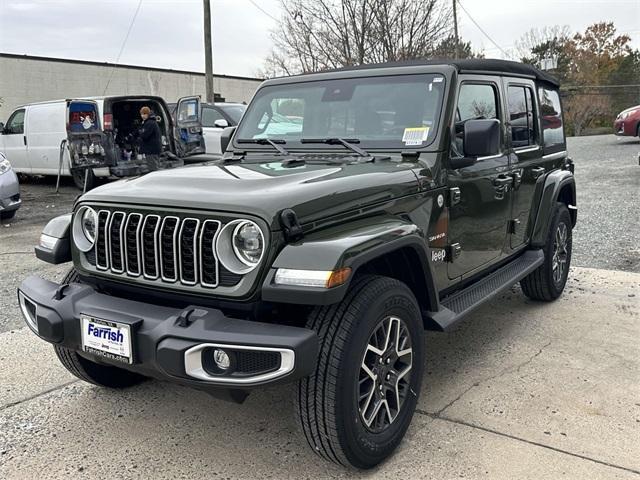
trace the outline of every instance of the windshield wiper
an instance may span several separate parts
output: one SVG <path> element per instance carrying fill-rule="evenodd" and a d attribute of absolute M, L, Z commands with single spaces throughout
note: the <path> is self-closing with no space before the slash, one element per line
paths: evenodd
<path fill-rule="evenodd" d="M 360 139 L 345 139 L 338 137 L 331 137 L 327 138 L 302 138 L 300 143 L 321 143 L 331 145 L 341 145 L 363 157 L 368 157 L 369 155 L 366 151 L 352 144 L 360 143 Z"/>
<path fill-rule="evenodd" d="M 289 152 L 287 150 L 280 146 L 280 144 L 286 144 L 286 141 L 282 139 L 276 139 L 272 140 L 267 138 L 261 138 L 257 139 L 240 139 L 236 140 L 236 143 L 267 145 L 270 145 L 277 150 L 280 154 L 285 155 L 289 155 Z"/>

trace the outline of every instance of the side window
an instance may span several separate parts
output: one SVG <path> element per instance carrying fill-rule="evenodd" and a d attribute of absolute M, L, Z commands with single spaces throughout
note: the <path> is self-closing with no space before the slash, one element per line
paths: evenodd
<path fill-rule="evenodd" d="M 213 108 L 203 108 L 202 121 L 202 127 L 215 127 L 215 121 L 220 119 L 224 119 L 224 116 L 220 112 Z"/>
<path fill-rule="evenodd" d="M 544 147 L 550 147 L 558 145 L 564 145 L 565 140 L 561 107 L 558 91 L 541 87 L 538 91 L 540 102 L 540 112 L 542 124 L 542 138 Z"/>
<path fill-rule="evenodd" d="M 455 116 L 455 135 L 453 145 L 453 156 L 464 156 L 464 122 L 473 119 L 486 119 L 497 118 L 498 109 L 497 94 L 496 88 L 492 85 L 488 84 L 479 84 L 463 83 L 460 88 L 457 106 Z"/>
<path fill-rule="evenodd" d="M 535 119 L 533 109 L 533 96 L 530 88 L 521 86 L 508 86 L 508 93 L 509 115 L 511 127 L 512 145 L 514 148 L 530 146 L 536 144 L 535 128 Z"/>
<path fill-rule="evenodd" d="M 14 112 L 8 120 L 5 128 L 8 134 L 24 134 L 24 124 L 25 110 L 21 109 Z"/>

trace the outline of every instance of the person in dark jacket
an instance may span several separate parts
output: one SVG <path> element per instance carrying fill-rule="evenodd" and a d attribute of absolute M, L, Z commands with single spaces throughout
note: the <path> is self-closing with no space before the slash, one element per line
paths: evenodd
<path fill-rule="evenodd" d="M 145 159 L 150 171 L 157 170 L 159 166 L 159 156 L 162 151 L 161 131 L 156 121 L 155 117 L 151 116 L 151 111 L 149 107 L 145 106 L 140 109 L 140 114 L 143 121 L 139 131 L 139 153 L 144 154 Z"/>

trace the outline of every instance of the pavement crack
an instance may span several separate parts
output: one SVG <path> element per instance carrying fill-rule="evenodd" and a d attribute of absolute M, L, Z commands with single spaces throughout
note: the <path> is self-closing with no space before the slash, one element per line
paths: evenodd
<path fill-rule="evenodd" d="M 0 256 L 8 255 L 21 254 L 33 254 L 33 251 L 17 251 L 13 252 L 4 252 L 0 253 Z"/>
<path fill-rule="evenodd" d="M 16 401 L 0 406 L 0 412 L 2 411 L 21 404 L 44 396 L 55 391 L 60 390 L 66 387 L 75 383 L 80 382 L 77 378 L 76 380 L 72 380 L 60 385 L 51 388 Z"/>
<path fill-rule="evenodd" d="M 602 460 L 566 450 L 542 443 L 524 438 L 514 435 L 496 430 L 491 428 L 485 427 L 461 420 L 425 411 L 426 410 L 416 409 L 416 413 L 430 418 L 468 427 L 520 442 L 530 445 L 535 446 L 591 462 L 601 465 L 631 473 L 640 476 L 640 470 L 615 464 Z"/>
<path fill-rule="evenodd" d="M 494 380 L 514 371 L 519 372 L 524 367 L 528 365 L 536 359 L 552 342 L 550 341 L 544 345 L 533 355 L 525 361 L 513 367 L 505 369 L 494 375 L 485 378 L 477 382 L 475 382 L 452 400 L 444 406 L 432 414 L 433 415 L 438 416 L 461 399 L 463 397 L 471 390 L 488 381 Z"/>

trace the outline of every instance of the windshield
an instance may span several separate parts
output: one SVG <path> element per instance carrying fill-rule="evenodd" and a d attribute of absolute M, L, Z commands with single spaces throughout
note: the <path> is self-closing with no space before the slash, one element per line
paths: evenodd
<path fill-rule="evenodd" d="M 359 145 L 363 148 L 401 149 L 409 147 L 424 147 L 431 143 L 436 133 L 445 85 L 445 76 L 438 74 L 395 76 L 340 79 L 268 86 L 259 90 L 247 110 L 235 138 L 240 139 L 257 139 L 264 138 L 285 140 L 288 149 L 298 147 L 312 148 L 327 147 L 319 144 L 301 144 L 300 139 L 342 138 L 359 140 Z"/>
<path fill-rule="evenodd" d="M 246 109 L 246 105 L 227 105 L 223 106 L 219 106 L 220 109 L 233 120 L 235 124 L 239 123 Z"/>

